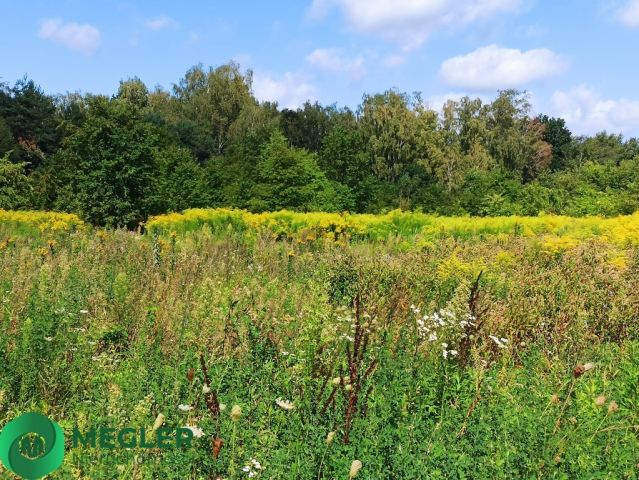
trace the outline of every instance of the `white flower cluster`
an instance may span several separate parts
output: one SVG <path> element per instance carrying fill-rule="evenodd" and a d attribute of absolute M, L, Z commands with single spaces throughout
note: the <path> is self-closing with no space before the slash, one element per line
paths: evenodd
<path fill-rule="evenodd" d="M 420 309 L 413 305 L 409 306 L 416 318 L 417 330 L 420 340 L 432 343 L 439 342 L 442 352 L 442 357 L 446 359 L 457 356 L 459 352 L 453 348 L 449 348 L 449 343 L 453 344 L 457 343 L 466 335 L 465 331 L 467 326 L 474 326 L 475 318 L 470 314 L 466 314 L 463 320 L 459 320 L 455 312 L 448 309 L 441 309 L 435 313 L 422 315 Z"/>
<path fill-rule="evenodd" d="M 467 335 L 468 327 L 476 327 L 476 319 L 471 313 L 466 313 L 461 320 L 458 317 L 452 310 L 446 309 L 441 309 L 437 312 L 430 314 L 422 315 L 420 309 L 414 305 L 410 305 L 410 310 L 416 316 L 417 331 L 421 341 L 427 341 L 434 344 L 438 342 L 442 350 L 442 355 L 444 359 L 457 356 L 459 353 L 457 350 L 449 348 L 449 343 L 452 345 L 458 344 Z M 507 348 L 508 339 L 489 334 L 489 338 L 501 349 Z"/>
<path fill-rule="evenodd" d="M 251 459 L 247 465 L 242 468 L 243 472 L 247 473 L 248 477 L 251 478 L 256 477 L 260 472 L 263 468 L 259 462 L 255 459 Z"/>
<path fill-rule="evenodd" d="M 501 349 L 507 348 L 508 339 L 504 338 L 500 338 L 496 336 L 492 335 L 489 335 L 489 338 Z"/>

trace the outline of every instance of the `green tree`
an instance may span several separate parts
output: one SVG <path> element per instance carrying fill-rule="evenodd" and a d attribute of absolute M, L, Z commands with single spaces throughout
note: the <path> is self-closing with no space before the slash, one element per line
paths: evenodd
<path fill-rule="evenodd" d="M 12 133 L 4 118 L 0 117 L 0 155 L 4 155 L 12 150 L 16 147 L 13 137 Z"/>
<path fill-rule="evenodd" d="M 419 164 L 428 169 L 437 153 L 432 148 L 436 145 L 437 113 L 427 109 L 419 96 L 400 93 L 391 90 L 375 96 L 365 96 L 359 112 L 362 132 L 367 140 L 368 152 L 372 159 L 373 171 L 379 178 L 394 181 L 400 177 L 404 168 L 412 164 Z"/>
<path fill-rule="evenodd" d="M 242 73 L 238 64 L 232 62 L 214 69 L 210 67 L 207 71 L 200 65 L 191 68 L 180 82 L 174 86 L 174 91 L 182 116 L 200 126 L 213 141 L 214 149 L 213 153 L 218 155 L 223 154 L 228 145 L 229 132 L 233 124 L 238 118 L 243 108 L 249 105 L 256 104 L 251 92 L 252 86 L 252 71 Z"/>
<path fill-rule="evenodd" d="M 569 159 L 570 151 L 573 142 L 572 133 L 567 127 L 564 119 L 551 117 L 544 115 L 540 115 L 537 120 L 544 126 L 543 140 L 552 146 L 552 157 L 551 170 L 556 171 L 566 168 Z"/>
<path fill-rule="evenodd" d="M 117 98 L 128 102 L 132 105 L 138 108 L 144 108 L 148 106 L 149 102 L 149 92 L 146 86 L 138 77 L 134 77 L 125 81 L 121 81 L 118 89 Z"/>
<path fill-rule="evenodd" d="M 491 154 L 501 166 L 518 175 L 525 181 L 530 181 L 546 171 L 550 166 L 552 158 L 552 146 L 544 141 L 545 125 L 541 122 L 529 117 L 531 107 L 528 93 L 514 90 L 505 90 L 499 92 L 498 96 L 489 107 L 489 117 L 488 126 L 490 131 L 489 150 Z"/>
<path fill-rule="evenodd" d="M 90 100 L 86 119 L 82 126 L 66 140 L 64 147 L 47 167 L 53 176 L 57 195 L 54 201 L 55 208 L 78 212 L 86 220 L 97 225 L 134 227 L 157 210 L 156 202 L 155 157 L 159 144 L 159 137 L 157 129 L 141 117 L 139 110 L 126 101 L 95 97 Z"/>
<path fill-rule="evenodd" d="M 356 121 L 353 112 L 347 108 L 339 109 L 334 105 L 328 106 L 322 106 L 318 102 L 312 103 L 308 100 L 302 107 L 295 110 L 285 109 L 281 112 L 281 128 L 292 146 L 305 149 L 311 152 L 319 152 L 323 145 L 325 137 L 337 126 L 351 130 L 356 129 Z"/>
<path fill-rule="evenodd" d="M 365 143 L 359 131 L 350 129 L 339 124 L 324 138 L 323 145 L 318 157 L 318 163 L 328 179 L 345 187 L 341 189 L 345 206 L 356 211 L 364 211 L 371 199 L 373 186 L 376 182 L 372 173 L 370 161 L 365 149 Z"/>
<path fill-rule="evenodd" d="M 156 170 L 154 174 L 157 184 L 157 199 L 155 203 L 160 211 L 180 211 L 190 208 L 199 208 L 208 206 L 210 201 L 207 189 L 207 183 L 203 168 L 199 166 L 192 154 L 188 149 L 174 146 L 170 146 L 159 151 L 156 157 Z"/>
<path fill-rule="evenodd" d="M 334 189 L 317 164 L 315 155 L 304 150 L 289 147 L 286 137 L 281 132 L 275 132 L 262 150 L 258 167 L 257 177 L 249 207 L 256 211 L 271 211 L 283 209 L 289 209 L 301 211 L 323 210 L 332 211 L 340 209 L 341 205 L 335 194 Z"/>
<path fill-rule="evenodd" d="M 3 87 L 0 91 L 0 117 L 4 119 L 11 132 L 17 146 L 13 151 L 11 158 L 15 162 L 29 162 L 29 168 L 36 168 L 42 164 L 47 155 L 54 153 L 59 146 L 60 136 L 57 128 L 56 109 L 52 98 L 48 96 L 32 81 L 25 77 L 17 82 L 12 88 Z"/>
<path fill-rule="evenodd" d="M 26 167 L 26 163 L 12 163 L 9 159 L 6 153 L 0 160 L 0 208 L 5 209 L 19 209 L 29 207 L 31 198 L 32 188 L 30 180 L 25 171 Z"/>

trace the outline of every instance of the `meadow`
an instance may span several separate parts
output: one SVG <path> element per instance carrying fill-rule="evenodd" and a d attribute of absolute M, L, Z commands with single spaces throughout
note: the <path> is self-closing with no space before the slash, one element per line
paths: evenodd
<path fill-rule="evenodd" d="M 239 210 L 193 210 L 153 218 L 134 231 L 91 228 L 74 215 L 0 211 L 0 421 L 2 425 L 25 411 L 39 411 L 56 420 L 66 431 L 97 426 L 142 428 L 189 427 L 195 436 L 193 447 L 101 450 L 68 444 L 64 463 L 51 479 L 243 479 L 482 479 L 545 478 L 635 479 L 639 472 L 639 214 L 613 218 L 544 216 L 536 217 L 453 218 L 395 211 L 380 216 L 282 212 L 254 214 Z"/>

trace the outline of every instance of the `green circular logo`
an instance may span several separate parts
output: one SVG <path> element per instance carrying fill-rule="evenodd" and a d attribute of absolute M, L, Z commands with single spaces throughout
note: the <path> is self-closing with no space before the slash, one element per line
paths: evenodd
<path fill-rule="evenodd" d="M 27 413 L 22 415 L 5 425 L 0 434 L 0 460 L 10 471 L 27 480 L 36 480 L 56 470 L 62 463 L 64 456 L 64 434 L 59 425 L 42 415 L 35 413 Z"/>

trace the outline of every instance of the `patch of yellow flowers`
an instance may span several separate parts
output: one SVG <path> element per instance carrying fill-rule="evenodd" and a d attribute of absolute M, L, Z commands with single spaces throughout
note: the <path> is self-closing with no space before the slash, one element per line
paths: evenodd
<path fill-rule="evenodd" d="M 214 231 L 221 232 L 233 231 L 248 234 L 266 234 L 276 238 L 285 238 L 302 243 L 311 242 L 322 239 L 335 242 L 353 239 L 385 240 L 392 237 L 413 238 L 417 243 L 428 244 L 441 238 L 476 239 L 492 238 L 501 241 L 514 236 L 539 238 L 544 251 L 550 254 L 559 253 L 575 247 L 584 240 L 595 239 L 623 248 L 639 245 L 639 212 L 632 215 L 611 218 L 593 217 L 576 218 L 563 216 L 546 215 L 535 217 L 441 217 L 415 212 L 392 211 L 383 215 L 314 212 L 302 213 L 287 211 L 263 213 L 253 213 L 237 209 L 191 209 L 183 212 L 152 217 L 147 224 L 148 230 L 161 233 L 175 232 L 182 233 L 198 229 L 206 225 Z"/>
<path fill-rule="evenodd" d="M 44 233 L 68 232 L 83 229 L 84 223 L 77 215 L 64 213 L 37 211 L 11 211 L 0 209 L 0 224 L 6 224 L 18 226 L 23 225 L 37 228 Z"/>

